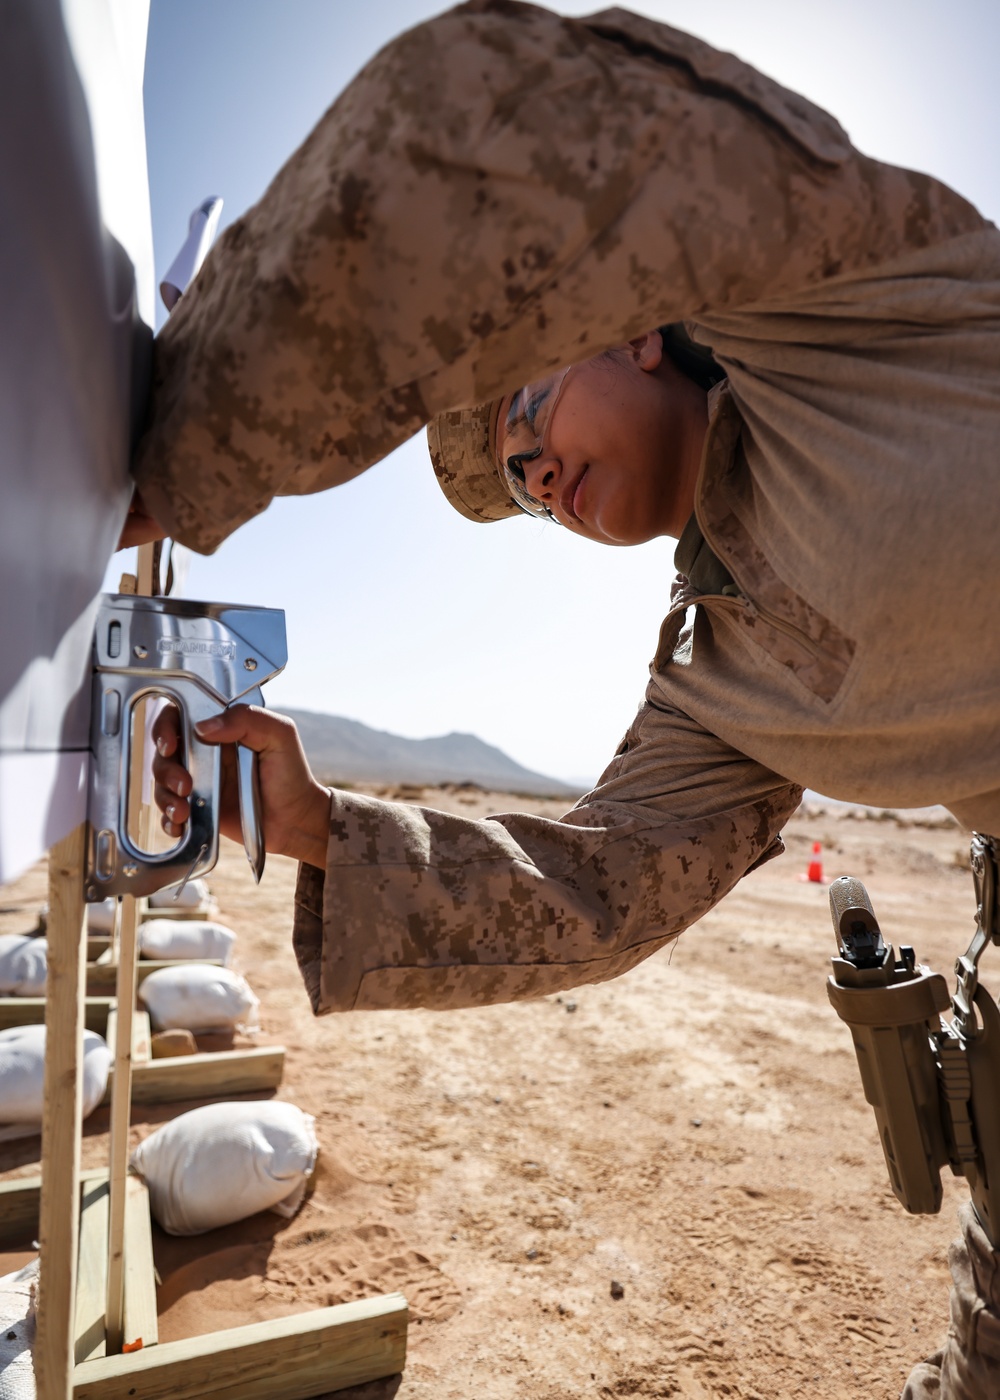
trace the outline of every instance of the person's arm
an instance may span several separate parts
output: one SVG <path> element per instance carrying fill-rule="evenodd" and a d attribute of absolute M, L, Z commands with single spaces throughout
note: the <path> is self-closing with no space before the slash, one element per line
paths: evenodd
<path fill-rule="evenodd" d="M 573 362 L 665 323 L 777 298 L 986 226 L 972 206 L 931 177 L 890 167 L 859 154 L 833 118 L 736 59 L 671 28 L 619 10 L 577 21 L 532 7 L 473 3 L 419 26 L 390 43 L 345 90 L 253 209 L 228 228 L 157 341 L 152 418 L 134 469 L 147 509 L 175 539 L 207 553 L 278 494 L 312 492 L 345 481 L 383 457 L 439 412 L 480 403 L 557 365 Z"/>
<path fill-rule="evenodd" d="M 332 794 L 324 864 L 300 866 L 294 926 L 295 951 L 316 1013 L 356 1009 L 471 1006 L 533 997 L 620 975 L 678 935 L 722 898 L 750 868 L 782 850 L 779 832 L 799 802 L 802 790 L 739 754 L 680 714 L 645 705 L 599 786 L 559 821 L 517 813 L 476 820 L 339 791 Z"/>
<path fill-rule="evenodd" d="M 321 787 L 312 776 L 292 721 L 252 706 L 237 706 L 197 727 L 202 741 L 225 745 L 219 819 L 223 834 L 241 839 L 232 745 L 242 742 L 259 754 L 264 836 L 267 850 L 300 860 L 293 937 L 306 988 L 316 1013 L 363 1008 L 469 1006 L 531 997 L 617 976 L 650 955 L 706 913 L 751 867 L 781 852 L 780 831 L 801 797 L 802 790 L 724 744 L 677 710 L 646 703 L 595 790 L 558 821 L 516 812 L 478 820 Z M 191 778 L 183 764 L 176 711 L 168 705 L 156 722 L 155 797 L 167 835 L 179 836 L 190 814 Z"/>

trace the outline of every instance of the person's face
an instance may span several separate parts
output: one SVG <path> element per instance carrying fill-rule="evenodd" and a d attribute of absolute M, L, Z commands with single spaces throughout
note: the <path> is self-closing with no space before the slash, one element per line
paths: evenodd
<path fill-rule="evenodd" d="M 679 535 L 693 510 L 694 492 L 707 419 L 706 394 L 665 357 L 658 331 L 573 367 L 556 385 L 542 435 L 542 450 L 537 457 L 520 462 L 526 489 L 560 523 L 579 534 L 602 543 L 628 545 L 641 543 L 660 535 Z M 506 418 L 512 395 L 501 403 L 496 444 L 498 454 L 515 445 Z M 520 392 L 530 399 L 531 385 Z"/>

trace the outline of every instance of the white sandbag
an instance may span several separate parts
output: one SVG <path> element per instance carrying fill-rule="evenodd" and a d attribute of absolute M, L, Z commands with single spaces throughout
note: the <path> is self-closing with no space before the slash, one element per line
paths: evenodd
<path fill-rule="evenodd" d="M 114 897 L 106 899 L 86 906 L 87 929 L 89 934 L 98 935 L 109 935 L 113 934 L 118 901 Z"/>
<path fill-rule="evenodd" d="M 37 997 L 44 996 L 47 976 L 46 960 L 47 956 L 47 940 L 43 937 L 36 937 L 24 934 L 0 934 L 0 995 Z"/>
<path fill-rule="evenodd" d="M 159 908 L 181 910 L 198 909 L 212 901 L 206 880 L 198 878 L 190 880 L 179 891 L 177 885 L 171 886 L 158 891 L 149 896 L 148 904 L 151 909 Z"/>
<path fill-rule="evenodd" d="M 41 1122 L 44 1099 L 45 1026 L 37 1024 L 13 1027 L 0 1031 L 0 1123 L 33 1124 Z M 104 1039 L 92 1031 L 84 1030 L 83 1091 L 83 1116 L 87 1116 L 97 1107 L 104 1095 L 112 1062 L 112 1056 Z"/>
<path fill-rule="evenodd" d="M 38 1262 L 37 1258 L 21 1269 L 0 1278 L 0 1400 L 35 1400 L 36 1389 L 32 1350 L 35 1338 Z"/>
<path fill-rule="evenodd" d="M 226 926 L 212 921 L 153 918 L 143 921 L 138 930 L 140 952 L 145 958 L 159 960 L 219 959 L 227 966 L 237 935 Z"/>
<path fill-rule="evenodd" d="M 290 1218 L 300 1206 L 319 1150 L 312 1118 L 290 1103 L 271 1101 L 215 1103 L 187 1112 L 155 1131 L 134 1150 L 130 1162 L 148 1184 L 152 1214 L 168 1234 L 195 1235 L 269 1209 Z"/>
<path fill-rule="evenodd" d="M 149 1012 L 155 1030 L 187 1029 L 195 1033 L 240 1029 L 255 1030 L 258 1025 L 259 1001 L 244 978 L 227 968 L 179 962 L 176 967 L 159 969 L 144 979 L 139 986 L 139 998 Z"/>

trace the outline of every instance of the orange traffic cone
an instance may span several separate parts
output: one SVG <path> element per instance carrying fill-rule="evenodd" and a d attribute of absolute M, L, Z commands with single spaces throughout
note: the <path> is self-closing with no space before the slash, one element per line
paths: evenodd
<path fill-rule="evenodd" d="M 821 842 L 815 841 L 812 847 L 812 858 L 808 864 L 807 875 L 808 882 L 823 883 L 824 878 L 821 856 Z"/>

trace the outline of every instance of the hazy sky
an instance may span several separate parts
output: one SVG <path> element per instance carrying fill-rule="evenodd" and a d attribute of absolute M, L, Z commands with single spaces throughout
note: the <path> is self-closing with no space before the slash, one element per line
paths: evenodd
<path fill-rule="evenodd" d="M 324 710 L 417 738 L 457 730 L 474 732 L 532 768 L 573 779 L 597 776 L 640 702 L 673 574 L 673 541 L 660 540 L 636 549 L 610 549 L 576 539 L 554 525 L 525 520 L 476 527 L 451 511 L 434 481 L 422 433 L 356 482 L 319 496 L 280 501 L 226 542 L 212 559 L 194 559 L 187 596 L 283 607 L 287 615 L 290 664 L 268 691 L 268 703 Z M 153 0 L 144 86 L 157 277 L 163 274 L 183 239 L 190 211 L 208 194 L 224 196 L 223 226 L 260 197 L 272 176 L 362 64 L 393 35 L 441 8 L 409 0 Z M 1000 214 L 1000 108 L 995 68 L 1000 52 L 1000 2 L 989 0 L 717 0 L 698 6 L 665 0 L 631 7 L 694 33 L 740 56 L 833 112 L 865 152 L 945 178 L 995 220 Z M 586 14 L 594 5 L 553 4 L 567 14 Z"/>

